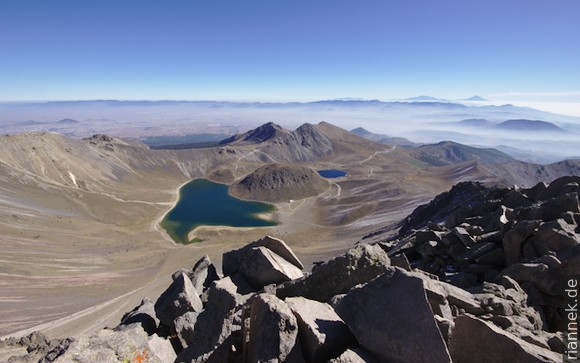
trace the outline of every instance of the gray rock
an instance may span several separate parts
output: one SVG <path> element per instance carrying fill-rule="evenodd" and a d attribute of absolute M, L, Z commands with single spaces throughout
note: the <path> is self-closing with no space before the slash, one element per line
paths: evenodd
<path fill-rule="evenodd" d="M 286 243 L 279 239 L 269 236 L 267 236 L 259 240 L 253 242 L 237 250 L 224 253 L 222 261 L 222 268 L 225 275 L 228 276 L 237 272 L 245 259 L 247 258 L 246 253 L 251 249 L 257 247 L 265 247 L 290 263 L 300 270 L 304 269 L 304 266 Z"/>
<path fill-rule="evenodd" d="M 350 346 L 355 344 L 356 340 L 342 320 L 335 312 L 330 305 L 301 297 L 292 297 L 285 300 L 297 319 L 299 330 L 299 336 L 302 346 L 305 358 L 309 361 L 316 362 L 322 362 L 337 356 L 343 352 Z"/>
<path fill-rule="evenodd" d="M 440 332 L 446 344 L 448 344 L 453 326 L 454 326 L 453 320 L 451 317 L 450 319 L 441 317 L 442 316 L 435 315 L 435 319 Z"/>
<path fill-rule="evenodd" d="M 533 245 L 536 253 L 536 257 L 540 257 L 550 252 L 550 251 L 557 252 L 574 246 L 580 243 L 580 235 L 577 235 L 574 231 L 575 226 L 567 224 L 563 219 L 558 219 L 554 221 L 545 223 L 540 226 L 535 234 L 531 237 L 527 243 Z"/>
<path fill-rule="evenodd" d="M 578 199 L 578 193 L 573 193 L 575 194 L 559 195 L 552 199 L 548 200 L 541 205 L 541 216 L 544 221 L 551 221 L 557 219 L 563 213 L 569 212 L 578 213 L 580 212 L 579 200 Z"/>
<path fill-rule="evenodd" d="M 522 363 L 558 362 L 563 357 L 548 350 L 531 344 L 511 334 L 506 332 L 492 324 L 468 315 L 465 315 L 455 318 L 455 326 L 452 331 L 449 348 L 454 363 L 476 363 L 499 362 Z"/>
<path fill-rule="evenodd" d="M 199 314 L 198 312 L 186 312 L 186 313 L 176 318 L 174 324 L 174 328 L 178 338 L 183 348 L 187 348 L 188 344 L 194 341 L 194 330 L 196 321 Z"/>
<path fill-rule="evenodd" d="M 237 288 L 230 279 L 226 278 L 213 282 L 208 291 L 208 300 L 204 310 L 197 316 L 192 332 L 184 337 L 183 333 L 180 337 L 185 348 L 179 355 L 179 359 L 187 361 L 195 360 L 213 351 L 226 340 L 233 330 L 234 309 L 238 304 L 238 296 L 236 292 Z"/>
<path fill-rule="evenodd" d="M 487 224 L 485 230 L 486 232 L 500 230 L 504 230 L 505 226 L 512 220 L 514 219 L 513 210 L 502 205 L 493 213 L 494 214 L 489 215 Z"/>
<path fill-rule="evenodd" d="M 156 363 L 173 362 L 177 357 L 170 342 L 155 335 L 149 337 L 139 324 L 132 324 L 130 329 L 119 331 L 104 329 L 91 336 L 83 336 L 71 343 L 66 352 L 57 358 L 54 362 L 67 362 L 90 363 L 98 362 L 103 363 L 117 363 L 121 361 L 134 362 L 138 361 Z"/>
<path fill-rule="evenodd" d="M 469 235 L 472 236 L 478 237 L 484 234 L 484 229 L 480 226 L 476 225 L 472 225 L 468 223 L 463 223 L 459 226 L 466 230 Z"/>
<path fill-rule="evenodd" d="M 458 260 L 463 261 L 472 261 L 479 257 L 480 257 L 490 252 L 496 248 L 496 244 L 493 242 L 487 242 L 481 243 L 476 244 L 469 248 L 465 251 L 459 256 L 458 255 Z"/>
<path fill-rule="evenodd" d="M 531 221 L 522 221 L 516 224 L 509 230 L 505 233 L 502 239 L 505 256 L 505 262 L 506 266 L 510 266 L 520 261 L 523 242 L 533 234 L 540 225 L 540 221 L 533 220 Z"/>
<path fill-rule="evenodd" d="M 521 287 L 518 282 L 511 278 L 511 277 L 503 275 L 499 279 L 499 283 L 506 289 L 511 289 L 523 294 L 525 294 L 524 290 Z"/>
<path fill-rule="evenodd" d="M 427 242 L 430 241 L 440 242 L 441 240 L 441 235 L 444 233 L 431 230 L 420 230 L 415 233 L 415 245 L 417 246 Z"/>
<path fill-rule="evenodd" d="M 494 242 L 501 243 L 502 239 L 502 231 L 498 230 L 497 231 L 493 231 L 485 233 L 481 235 L 477 236 L 476 241 L 478 243 L 490 242 Z"/>
<path fill-rule="evenodd" d="M 416 247 L 417 252 L 424 258 L 433 257 L 439 255 L 443 249 L 440 247 L 441 243 L 440 242 L 432 241 L 428 241 Z"/>
<path fill-rule="evenodd" d="M 199 293 L 203 292 L 206 288 L 210 286 L 212 282 L 219 279 L 219 276 L 215 267 L 211 262 L 209 256 L 205 255 L 197 262 L 191 270 L 182 269 L 176 272 L 172 276 L 174 280 L 180 275 L 178 274 L 184 273 L 191 279 L 192 283 L 195 288 Z"/>
<path fill-rule="evenodd" d="M 398 267 L 399 267 L 405 270 L 410 271 L 412 270 L 410 263 L 407 257 L 404 253 L 400 253 L 395 255 L 390 256 L 390 262 L 391 266 Z"/>
<path fill-rule="evenodd" d="M 264 247 L 253 247 L 246 250 L 244 254 L 244 259 L 241 263 L 238 271 L 248 282 L 254 289 L 260 289 L 269 284 L 276 284 L 304 277 L 302 271 L 297 267 L 270 250 Z"/>
<path fill-rule="evenodd" d="M 505 254 L 503 248 L 496 248 L 494 243 L 494 249 L 486 253 L 481 254 L 479 257 L 475 258 L 475 262 L 479 264 L 501 267 L 505 266 Z"/>
<path fill-rule="evenodd" d="M 297 344 L 298 334 L 298 327 L 296 318 L 290 309 L 284 302 L 273 295 L 267 294 L 259 294 L 252 298 L 249 309 L 249 327 L 244 327 L 247 331 L 243 335 L 246 342 L 244 346 L 244 354 L 248 362 L 283 362 L 290 359 L 294 350 L 299 349 L 300 344 Z"/>
<path fill-rule="evenodd" d="M 529 207 L 533 202 L 529 199 L 519 191 L 515 190 L 511 190 L 505 195 L 503 199 L 503 204 L 507 207 L 512 208 L 525 207 Z"/>
<path fill-rule="evenodd" d="M 235 339 L 233 335 L 229 335 L 228 338 L 212 351 L 195 358 L 189 359 L 183 357 L 182 354 L 178 355 L 176 362 L 207 363 L 221 363 L 233 361 L 237 361 L 234 358 L 237 352 L 233 348 L 235 345 Z M 237 360 L 241 362 L 241 359 Z"/>
<path fill-rule="evenodd" d="M 311 274 L 301 279 L 286 283 L 278 287 L 276 291 L 276 295 L 281 298 L 296 296 L 302 296 L 309 299 L 325 302 L 332 296 L 345 293 L 355 286 L 369 281 L 381 274 L 385 272 L 390 263 L 387 253 L 381 248 L 375 245 L 362 245 L 348 251 L 346 254 L 339 256 L 320 265 L 314 267 Z"/>
<path fill-rule="evenodd" d="M 141 324 L 144 330 L 150 335 L 155 333 L 159 324 L 159 319 L 157 319 L 153 302 L 148 298 L 144 298 L 138 306 L 131 311 L 127 313 L 122 317 L 120 325 L 118 328 L 122 329 L 123 326 L 125 326 L 136 323 Z"/>
<path fill-rule="evenodd" d="M 43 363 L 52 362 L 60 356 L 64 354 L 70 345 L 74 340 L 73 338 L 59 339 L 54 339 L 50 340 L 42 333 L 38 331 L 34 331 L 28 335 L 24 336 L 19 339 L 13 337 L 2 340 L 0 338 L 0 360 L 10 363 Z"/>
<path fill-rule="evenodd" d="M 453 273 L 445 273 L 445 281 L 455 286 L 465 289 L 469 288 L 478 284 L 477 274 L 473 272 L 467 271 L 461 271 Z"/>
<path fill-rule="evenodd" d="M 252 288 L 244 277 L 241 274 L 237 273 L 226 277 L 221 280 L 230 281 L 234 285 L 231 291 L 236 293 L 236 300 L 238 301 L 238 305 L 245 302 L 252 296 L 256 289 Z"/>
<path fill-rule="evenodd" d="M 328 361 L 328 363 L 378 363 L 379 361 L 373 356 L 362 348 L 358 347 L 360 348 L 349 349 L 344 352 L 339 356 Z"/>
<path fill-rule="evenodd" d="M 426 292 L 428 301 L 431 307 L 433 313 L 437 316 L 447 319 L 452 319 L 453 315 L 449 304 L 447 298 L 447 292 L 443 289 L 438 280 L 435 280 L 419 270 L 417 271 L 409 272 L 410 275 L 418 277 L 423 280 L 424 287 Z"/>
<path fill-rule="evenodd" d="M 176 318 L 188 312 L 199 312 L 204 308 L 198 294 L 191 281 L 186 275 L 182 273 L 173 282 L 161 295 L 155 303 L 155 312 L 160 321 L 167 326 L 173 327 Z"/>
<path fill-rule="evenodd" d="M 540 196 L 546 191 L 548 186 L 545 182 L 540 182 L 531 188 L 526 191 L 526 196 L 531 199 L 535 201 L 539 201 L 540 200 Z"/>
<path fill-rule="evenodd" d="M 441 289 L 445 292 L 446 298 L 449 302 L 449 303 L 462 309 L 471 314 L 480 315 L 484 312 L 480 304 L 474 297 L 471 293 L 462 289 L 447 283 L 438 281 L 433 283 L 435 283 L 439 285 Z"/>
<path fill-rule="evenodd" d="M 548 266 L 542 263 L 518 263 L 508 267 L 501 272 L 499 276 L 508 276 L 510 277 L 519 283 L 530 281 L 534 282 L 540 280 L 546 276 L 548 270 Z"/>
<path fill-rule="evenodd" d="M 535 263 L 541 263 L 546 265 L 550 269 L 555 268 L 562 264 L 562 263 L 556 256 L 552 255 L 545 255 L 533 261 Z"/>
<path fill-rule="evenodd" d="M 466 230 L 465 228 L 458 226 L 453 228 L 453 231 L 455 234 L 464 245 L 466 247 L 470 247 L 475 246 L 476 242 L 470 235 Z"/>
<path fill-rule="evenodd" d="M 422 279 L 397 268 L 389 268 L 384 274 L 369 282 L 364 285 L 355 287 L 344 297 L 340 301 L 336 307 L 336 311 L 353 333 L 361 345 L 381 361 L 396 362 L 451 362 L 447 348 L 439 330 L 428 301 Z"/>

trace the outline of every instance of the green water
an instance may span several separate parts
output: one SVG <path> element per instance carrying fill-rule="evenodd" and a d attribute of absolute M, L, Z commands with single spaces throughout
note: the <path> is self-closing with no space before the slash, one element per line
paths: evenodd
<path fill-rule="evenodd" d="M 227 185 L 215 183 L 205 179 L 196 179 L 183 186 L 180 190 L 180 197 L 174 208 L 170 210 L 160 224 L 176 242 L 185 244 L 197 241 L 188 239 L 188 234 L 197 227 L 201 225 L 243 227 L 259 227 L 276 225 L 276 222 L 258 218 L 257 214 L 273 211 L 274 207 L 269 204 L 239 200 L 229 195 Z"/>

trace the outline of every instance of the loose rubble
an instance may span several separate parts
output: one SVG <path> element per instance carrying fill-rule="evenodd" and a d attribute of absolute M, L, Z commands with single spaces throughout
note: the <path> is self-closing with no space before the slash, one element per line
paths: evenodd
<path fill-rule="evenodd" d="M 206 255 L 192 269 L 176 271 L 173 282 L 155 303 L 147 299 L 124 316 L 118 327 L 102 330 L 91 336 L 50 342 L 33 335 L 28 342 L 13 340 L 0 343 L 25 345 L 42 356 L 42 362 L 420 362 L 560 362 L 566 348 L 563 333 L 566 328 L 563 280 L 580 271 L 580 177 L 564 177 L 547 185 L 542 183 L 528 190 L 488 188 L 476 183 L 462 183 L 413 212 L 403 224 L 398 237 L 374 245 L 362 244 L 335 258 L 316 265 L 309 274 L 303 272 L 304 266 L 286 243 L 273 237 L 266 237 L 223 255 L 223 277 Z"/>

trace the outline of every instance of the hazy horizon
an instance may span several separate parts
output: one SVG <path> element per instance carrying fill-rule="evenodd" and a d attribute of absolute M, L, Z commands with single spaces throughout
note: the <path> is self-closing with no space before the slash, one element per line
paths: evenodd
<path fill-rule="evenodd" d="M 85 3 L 69 0 L 52 1 L 24 0 L 16 2 L 5 2 L 0 5 L 0 32 L 4 35 L 0 58 L 0 101 L 125 99 L 132 100 L 183 100 L 300 101 L 349 98 L 391 100 L 426 95 L 453 100 L 478 95 L 496 104 L 514 104 L 567 115 L 580 116 L 580 70 L 575 61 L 580 58 L 580 49 L 576 46 L 580 25 L 576 20 L 580 3 L 574 0 L 530 3 L 522 0 L 503 2 L 496 0 L 481 3 L 445 0 L 437 2 L 415 0 L 405 2 L 370 0 L 363 3 L 344 0 L 269 2 L 264 0 L 203 2 L 199 1 L 162 2 L 153 0 L 120 2 L 109 0 Z"/>

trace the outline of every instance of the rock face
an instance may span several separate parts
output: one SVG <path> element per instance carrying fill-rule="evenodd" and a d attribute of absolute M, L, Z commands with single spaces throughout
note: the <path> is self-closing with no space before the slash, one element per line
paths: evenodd
<path fill-rule="evenodd" d="M 203 307 L 198 293 L 195 289 L 190 279 L 185 274 L 181 273 L 173 282 L 170 286 L 159 298 L 155 304 L 155 311 L 159 320 L 167 326 L 172 327 L 176 318 L 188 312 L 197 312 L 201 311 Z"/>
<path fill-rule="evenodd" d="M 580 254 L 580 207 L 579 203 L 580 177 L 564 177 L 554 181 L 549 185 L 541 183 L 529 189 L 511 189 L 489 188 L 473 183 L 460 183 L 450 191 L 437 197 L 429 204 L 416 209 L 402 227 L 398 238 L 381 244 L 390 254 L 403 253 L 414 267 L 436 275 L 441 280 L 471 291 L 482 291 L 506 277 L 513 279 L 527 296 L 524 307 L 534 309 L 543 322 L 543 326 L 534 326 L 532 335 L 541 336 L 536 339 L 527 334 L 524 320 L 511 316 L 530 315 L 526 312 L 507 308 L 512 303 L 496 289 L 493 306 L 486 306 L 494 315 L 493 319 L 483 316 L 482 318 L 505 327 L 512 326 L 513 333 L 540 346 L 547 346 L 551 337 L 544 332 L 564 331 L 565 303 L 561 297 L 564 290 L 562 284 L 567 276 L 573 276 Z"/>
<path fill-rule="evenodd" d="M 384 272 L 386 267 L 390 266 L 390 261 L 386 253 L 379 246 L 363 245 L 350 250 L 344 255 L 340 256 L 314 267 L 312 273 L 304 278 L 286 283 L 278 287 L 276 291 L 277 296 L 282 297 L 302 296 L 316 301 L 325 302 L 334 295 L 346 293 L 350 289 L 356 285 L 369 281 Z"/>
<path fill-rule="evenodd" d="M 447 348 L 439 330 L 428 301 L 422 279 L 410 275 L 398 268 L 390 268 L 385 273 L 364 285 L 352 289 L 336 306 L 337 312 L 354 334 L 361 345 L 381 361 L 390 362 L 451 362 Z"/>
<path fill-rule="evenodd" d="M 54 362 L 92 362 L 115 363 L 122 361 L 133 362 L 145 362 L 156 363 L 173 362 L 176 357 L 175 352 L 169 341 L 161 338 L 156 335 L 148 336 L 146 332 L 137 325 L 133 325 L 131 329 L 120 331 L 105 329 L 101 330 L 97 334 L 87 337 L 82 337 L 70 344 L 67 350 L 55 359 Z"/>
<path fill-rule="evenodd" d="M 136 323 L 141 325 L 146 332 L 150 335 L 156 332 L 159 325 L 159 320 L 156 315 L 154 305 L 152 301 L 148 298 L 144 298 L 139 306 L 124 315 L 121 321 L 120 326 L 128 326 Z"/>
<path fill-rule="evenodd" d="M 296 200 L 318 195 L 328 189 L 329 183 L 318 174 L 317 172 L 310 168 L 291 164 L 271 164 L 259 168 L 231 186 L 229 192 L 233 195 L 239 198 L 272 202 L 287 202 L 290 200 Z"/>
<path fill-rule="evenodd" d="M 248 282 L 254 289 L 259 289 L 269 284 L 279 283 L 299 278 L 303 276 L 301 269 L 304 267 L 295 255 L 283 241 L 268 236 L 260 240 L 254 242 L 238 250 L 225 253 L 223 257 L 223 266 L 224 274 L 228 276 L 239 272 Z"/>
<path fill-rule="evenodd" d="M 326 361 L 337 356 L 344 351 L 344 347 L 354 345 L 356 341 L 349 329 L 330 305 L 301 297 L 287 298 L 286 302 L 298 320 L 299 332 L 299 337 L 302 343 L 305 358 L 309 361 L 314 362 L 319 362 Z"/>
<path fill-rule="evenodd" d="M 287 360 L 295 349 L 298 337 L 298 326 L 296 318 L 289 307 L 281 300 L 272 295 L 266 294 L 259 294 L 253 298 L 249 308 L 249 329 L 244 334 L 249 341 L 245 347 L 245 356 L 248 362 L 282 362 Z"/>
<path fill-rule="evenodd" d="M 105 362 L 129 361 L 150 362 L 473 362 L 560 362 L 566 347 L 563 333 L 568 327 L 563 281 L 580 273 L 580 209 L 578 203 L 580 178 L 567 177 L 529 189 L 489 189 L 477 184 L 461 184 L 415 211 L 404 223 L 397 238 L 373 245 L 361 244 L 341 255 L 315 266 L 309 274 L 303 276 L 303 265 L 285 242 L 269 236 L 223 255 L 223 277 L 205 256 L 191 268 L 176 272 L 172 283 L 154 303 L 147 299 L 125 315 L 117 328 L 101 330 L 94 335 L 50 341 L 38 334 L 23 339 L 0 342 L 0 347 L 29 352 L 29 357 L 16 356 L 10 361 Z"/>
<path fill-rule="evenodd" d="M 504 362 L 523 363 L 538 363 L 557 362 L 562 360 L 562 356 L 550 351 L 526 342 L 506 332 L 492 324 L 467 315 L 456 318 L 450 345 L 451 355 L 454 363 Z"/>

